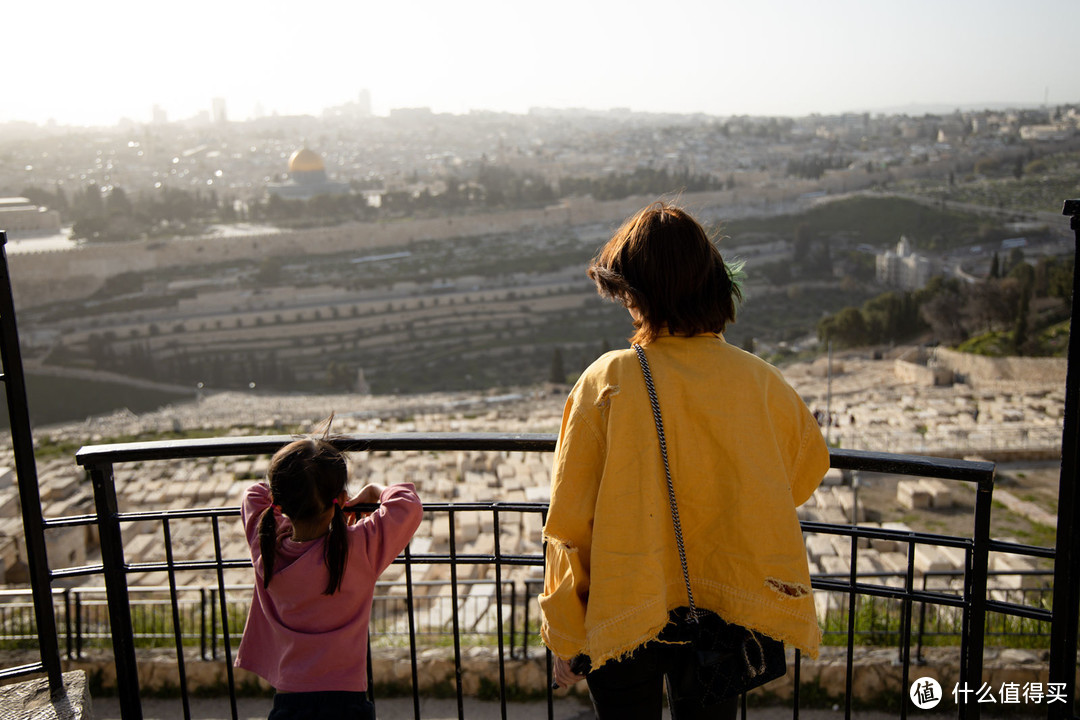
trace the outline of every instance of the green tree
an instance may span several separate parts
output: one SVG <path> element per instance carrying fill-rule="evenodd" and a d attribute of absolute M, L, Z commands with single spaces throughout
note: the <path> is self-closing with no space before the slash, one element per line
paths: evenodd
<path fill-rule="evenodd" d="M 105 201 L 105 213 L 110 216 L 116 215 L 123 216 L 127 216 L 133 214 L 133 205 L 126 192 L 121 187 L 113 187 L 109 193 Z"/>
<path fill-rule="evenodd" d="M 860 309 L 853 307 L 846 307 L 834 315 L 823 318 L 818 324 L 818 335 L 820 340 L 824 342 L 832 341 L 839 347 L 854 347 L 867 344 L 870 340 L 866 321 Z"/>
<path fill-rule="evenodd" d="M 1012 266 L 1008 273 L 1008 277 L 1016 279 L 1019 283 L 1023 292 L 1030 295 L 1034 292 L 1036 271 L 1029 263 L 1022 261 L 1017 264 Z"/>
<path fill-rule="evenodd" d="M 1005 276 L 1011 273 L 1012 269 L 1025 262 L 1025 256 L 1022 248 L 1018 247 L 1014 247 L 1010 251 L 1005 265 L 1002 269 L 1002 275 Z"/>
<path fill-rule="evenodd" d="M 1022 294 L 1012 334 L 1012 341 L 1013 351 L 1019 355 L 1023 354 L 1023 350 L 1028 338 L 1028 320 L 1030 296 L 1030 288 Z"/>

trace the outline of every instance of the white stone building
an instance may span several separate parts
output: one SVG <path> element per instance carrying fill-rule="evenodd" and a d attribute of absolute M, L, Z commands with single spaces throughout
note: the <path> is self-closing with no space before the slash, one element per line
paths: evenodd
<path fill-rule="evenodd" d="M 890 250 L 876 256 L 876 277 L 880 283 L 906 290 L 914 290 L 924 287 L 929 280 L 934 270 L 933 262 L 928 257 L 916 254 L 910 240 L 902 235 L 897 244 L 895 252 Z"/>

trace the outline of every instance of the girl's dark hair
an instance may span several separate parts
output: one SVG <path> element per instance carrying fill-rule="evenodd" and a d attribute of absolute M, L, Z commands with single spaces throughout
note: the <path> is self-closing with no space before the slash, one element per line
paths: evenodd
<path fill-rule="evenodd" d="M 741 263 L 728 267 L 701 225 L 685 211 L 665 202 L 656 202 L 633 215 L 621 226 L 593 260 L 587 271 L 601 295 L 635 309 L 641 317 L 633 322 L 636 331 L 629 341 L 647 345 L 666 330 L 675 335 L 687 336 L 705 332 L 722 332 L 728 323 L 735 321 L 736 307 L 742 296 L 735 278 L 740 275 Z"/>
<path fill-rule="evenodd" d="M 324 546 L 324 560 L 329 572 L 329 580 L 323 594 L 331 595 L 340 588 L 348 553 L 348 543 L 345 518 L 340 504 L 335 502 L 346 488 L 348 472 L 346 460 L 342 452 L 326 439 L 309 437 L 296 440 L 281 448 L 271 459 L 267 475 L 273 502 L 289 518 L 302 520 L 318 516 L 333 504 L 334 512 Z M 277 544 L 277 531 L 273 505 L 264 511 L 259 522 L 260 547 L 262 558 L 264 587 L 268 587 L 272 576 Z"/>

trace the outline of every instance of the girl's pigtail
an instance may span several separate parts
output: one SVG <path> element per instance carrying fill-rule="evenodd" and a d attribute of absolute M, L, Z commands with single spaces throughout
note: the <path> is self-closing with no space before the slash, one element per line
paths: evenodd
<path fill-rule="evenodd" d="M 329 580 L 323 594 L 331 595 L 339 589 L 342 583 L 348 552 L 348 538 L 344 513 L 336 498 L 334 504 L 334 509 L 329 532 L 324 543 L 324 557 L 329 573 Z"/>
<path fill-rule="evenodd" d="M 263 580 L 264 588 L 268 587 L 272 575 L 277 546 L 277 531 L 273 505 L 263 511 L 259 521 L 259 538 L 263 569 Z"/>

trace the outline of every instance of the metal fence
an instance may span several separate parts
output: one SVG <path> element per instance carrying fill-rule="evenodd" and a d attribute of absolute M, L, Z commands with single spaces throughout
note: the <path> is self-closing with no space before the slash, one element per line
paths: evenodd
<path fill-rule="evenodd" d="M 176 591 L 177 616 L 172 616 L 170 588 L 134 586 L 129 587 L 133 637 L 138 648 L 169 647 L 175 644 L 174 621 L 180 625 L 179 636 L 189 655 L 195 647 L 200 660 L 216 660 L 224 656 L 222 619 L 217 586 L 180 586 Z M 504 625 L 495 622 L 492 599 L 496 595 L 494 580 L 475 579 L 458 581 L 462 599 L 457 609 L 462 620 L 461 637 L 465 645 L 495 646 L 500 632 L 509 658 L 526 658 L 539 647 L 539 618 L 535 599 L 544 585 L 541 580 L 503 581 Z M 53 602 L 62 654 L 71 661 L 85 658 L 84 650 L 110 647 L 112 634 L 105 586 L 53 589 Z M 414 581 L 414 606 L 411 611 L 419 646 L 446 646 L 452 641 L 454 609 L 449 581 Z M 372 607 L 370 633 L 372 646 L 409 644 L 407 589 L 405 582 L 377 581 Z M 1051 571 L 990 571 L 990 598 L 1014 605 L 1049 609 L 1052 601 Z M 37 627 L 31 590 L 22 588 L 0 590 L 0 649 L 32 648 L 37 642 Z M 855 640 L 858 646 L 900 646 L 900 607 L 894 599 L 869 597 L 860 598 Z M 963 614 L 955 607 L 939 607 L 920 602 L 912 635 L 916 665 L 920 662 L 924 646 L 960 645 Z M 990 612 L 985 625 L 986 644 L 991 646 L 1049 648 L 1050 623 Z M 842 594 L 819 593 L 825 611 L 820 615 L 824 645 L 838 645 L 846 639 L 846 610 Z M 249 609 L 252 585 L 226 585 L 230 638 L 238 638 Z M 963 572 L 931 571 L 922 573 L 920 588 L 955 589 L 962 585 Z M 858 573 L 859 582 L 877 581 L 892 587 L 904 587 L 903 573 Z M 844 579 L 835 575 L 813 575 L 814 580 Z"/>
<path fill-rule="evenodd" d="M 835 450 L 831 465 L 842 469 L 933 477 L 974 485 L 976 492 L 971 536 L 956 537 L 847 525 L 803 522 L 805 532 L 837 535 L 850 541 L 849 575 L 816 578 L 815 591 L 841 597 L 839 620 L 833 629 L 846 651 L 846 713 L 850 716 L 856 645 L 865 639 L 859 611 L 874 599 L 892 604 L 887 615 L 896 628 L 886 639 L 895 638 L 903 673 L 902 687 L 910 683 L 911 650 L 918 647 L 916 609 L 934 608 L 931 618 L 948 611 L 959 618 L 959 678 L 978 687 L 981 680 L 988 612 L 1049 622 L 1052 614 L 1045 607 L 1009 599 L 993 599 L 988 592 L 988 558 L 991 551 L 1045 558 L 1052 550 L 991 541 L 989 535 L 994 466 L 989 463 Z M 115 463 L 159 461 L 181 458 L 271 454 L 292 438 L 274 437 L 140 443 L 82 448 L 76 458 L 89 472 L 95 490 L 96 515 L 47 521 L 47 527 L 97 523 L 103 558 L 102 566 L 54 570 L 54 577 L 102 573 L 105 578 L 121 707 L 125 719 L 141 717 L 136 659 L 135 615 L 138 611 L 127 582 L 129 572 L 167 572 L 173 627 L 183 627 L 178 572 L 213 570 L 217 575 L 217 605 L 222 618 L 237 614 L 229 605 L 225 570 L 250 566 L 248 558 L 229 558 L 222 555 L 221 522 L 235 522 L 236 508 L 118 512 L 113 470 Z M 500 672 L 499 690 L 505 714 L 506 703 L 505 663 L 516 651 L 517 642 L 508 642 L 510 625 L 519 617 L 508 596 L 506 576 L 514 567 L 542 568 L 542 554 L 511 554 L 500 548 L 501 522 L 523 513 L 545 514 L 545 505 L 495 503 L 431 504 L 424 509 L 447 524 L 448 551 L 403 554 L 404 597 L 394 598 L 401 609 L 396 626 L 408 641 L 416 718 L 421 718 L 416 658 L 424 646 L 421 585 L 414 573 L 428 565 L 447 565 L 450 616 L 443 626 L 450 634 L 456 668 L 462 667 L 462 649 L 472 628 L 466 598 L 472 594 L 463 575 L 482 565 L 493 583 L 489 605 Z M 344 451 L 482 450 L 550 452 L 554 447 L 553 435 L 443 434 L 388 434 L 346 437 L 336 441 Z M 957 547 L 966 560 L 957 582 L 938 587 L 916 582 L 915 560 L 920 547 Z M 195 517 L 209 519 L 215 548 L 213 558 L 179 561 L 173 558 L 170 527 L 174 522 Z M 906 549 L 907 567 L 900 579 L 862 576 L 857 569 L 860 546 L 875 539 L 893 542 Z M 166 560 L 153 563 L 127 563 L 123 555 L 122 526 L 150 522 L 160 527 Z M 465 512 L 490 516 L 494 546 L 491 553 L 467 554 L 458 551 L 456 525 Z M 221 625 L 221 648 L 229 679 L 230 701 L 235 714 L 235 685 L 231 667 L 235 628 Z M 187 710 L 183 631 L 173 636 L 181 682 L 182 700 Z M 959 705 L 960 717 L 977 717 L 978 705 Z M 455 690 L 463 716 L 463 691 L 459 673 Z M 797 713 L 800 701 L 796 682 L 793 710 Z M 901 717 L 906 717 L 906 703 L 901 703 Z M 796 654 L 796 676 L 801 658 Z"/>

